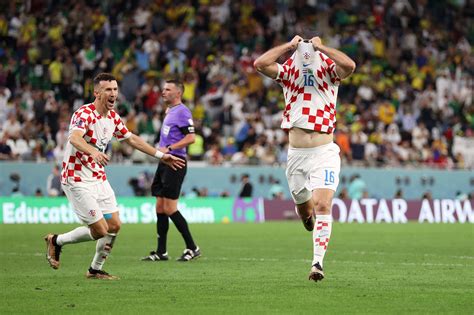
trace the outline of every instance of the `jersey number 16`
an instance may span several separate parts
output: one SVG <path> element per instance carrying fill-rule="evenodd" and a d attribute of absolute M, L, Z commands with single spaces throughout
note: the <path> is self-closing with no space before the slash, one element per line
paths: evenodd
<path fill-rule="evenodd" d="M 314 75 L 311 74 L 307 75 L 309 74 L 305 74 L 303 75 L 304 79 L 304 85 L 307 86 L 314 86 L 315 82 L 315 78 Z"/>

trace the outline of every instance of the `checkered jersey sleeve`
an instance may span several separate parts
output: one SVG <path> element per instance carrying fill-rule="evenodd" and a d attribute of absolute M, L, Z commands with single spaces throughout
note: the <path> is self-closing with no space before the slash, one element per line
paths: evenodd
<path fill-rule="evenodd" d="M 341 80 L 338 75 L 336 69 L 336 64 L 333 60 L 323 53 L 319 51 L 319 54 L 318 54 L 321 59 L 321 63 L 329 77 L 330 82 L 334 85 L 339 85 L 341 81 Z"/>
<path fill-rule="evenodd" d="M 111 112 L 111 117 L 113 120 L 115 126 L 114 135 L 115 136 L 117 140 L 121 141 L 129 138 L 132 134 L 127 128 L 124 123 L 120 116 L 116 113 L 115 112 Z"/>
<path fill-rule="evenodd" d="M 278 63 L 277 62 L 278 72 L 275 81 L 281 85 L 283 87 L 285 87 L 289 83 L 291 72 L 292 67 L 293 69 L 293 65 L 294 61 L 292 57 L 286 60 L 286 61 L 283 65 Z"/>
<path fill-rule="evenodd" d="M 85 133 L 89 130 L 89 126 L 93 120 L 92 111 L 90 108 L 86 107 L 82 107 L 74 113 L 71 119 L 70 127 L 70 131 L 78 130 L 83 132 Z"/>

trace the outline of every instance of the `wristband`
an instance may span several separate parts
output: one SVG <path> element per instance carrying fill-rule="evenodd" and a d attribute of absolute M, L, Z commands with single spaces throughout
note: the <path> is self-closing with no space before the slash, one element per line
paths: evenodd
<path fill-rule="evenodd" d="M 164 153 L 158 150 L 157 150 L 155 154 L 154 155 L 156 158 L 161 159 L 164 155 Z"/>

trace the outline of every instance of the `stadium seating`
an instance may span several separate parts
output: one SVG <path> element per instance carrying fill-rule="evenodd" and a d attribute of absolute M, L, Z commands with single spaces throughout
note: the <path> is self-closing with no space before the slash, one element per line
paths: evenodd
<path fill-rule="evenodd" d="M 473 139 L 474 115 L 472 100 L 473 73 L 469 66 L 472 61 L 472 29 L 466 28 L 472 20 L 463 6 L 440 0 L 424 7 L 421 2 L 395 1 L 383 5 L 377 2 L 353 5 L 349 1 L 331 5 L 332 1 L 318 1 L 316 6 L 300 1 L 279 3 L 280 11 L 271 10 L 272 1 L 247 1 L 241 6 L 223 0 L 207 6 L 200 1 L 183 3 L 166 1 L 161 5 L 140 6 L 129 2 L 107 3 L 95 6 L 79 3 L 37 1 L 22 5 L 2 7 L 0 20 L 0 159 L 60 162 L 66 129 L 74 109 L 93 100 L 91 79 L 97 72 L 110 71 L 119 79 L 121 93 L 117 108 L 130 130 L 155 143 L 164 112 L 159 92 L 162 79 L 179 76 L 185 81 L 184 102 L 192 109 L 197 131 L 202 141 L 196 144 L 191 158 L 212 165 L 280 165 L 286 162 L 287 137 L 279 128 L 283 99 L 280 87 L 256 73 L 252 66 L 254 59 L 271 46 L 288 40 L 297 33 L 305 37 L 320 35 L 327 45 L 341 49 L 357 62 L 356 72 L 340 87 L 335 140 L 340 145 L 344 165 L 370 167 L 422 167 L 448 169 L 472 169 L 474 165 Z M 115 162 L 148 161 L 117 142 L 109 147 Z"/>

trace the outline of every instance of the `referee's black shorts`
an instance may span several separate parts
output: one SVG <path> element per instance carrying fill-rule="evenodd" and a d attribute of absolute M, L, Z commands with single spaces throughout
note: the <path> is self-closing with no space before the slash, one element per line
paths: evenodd
<path fill-rule="evenodd" d="M 162 197 L 170 199 L 178 199 L 180 195 L 182 183 L 183 183 L 187 170 L 187 162 L 183 168 L 175 170 L 163 163 L 158 163 L 158 165 L 153 181 L 151 188 L 152 195 L 158 197 Z"/>

